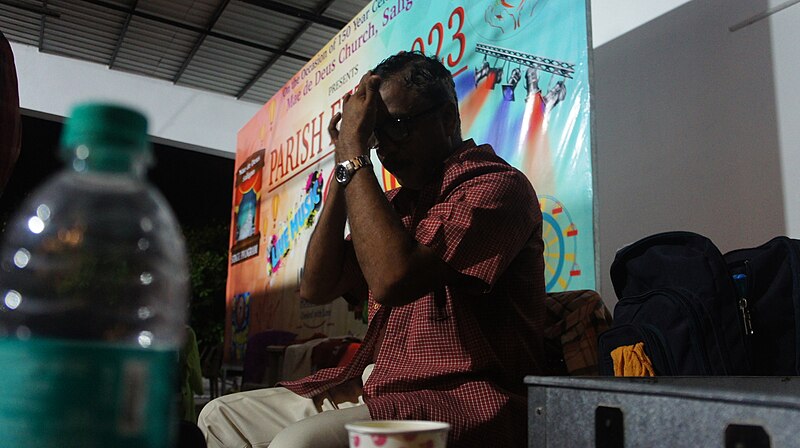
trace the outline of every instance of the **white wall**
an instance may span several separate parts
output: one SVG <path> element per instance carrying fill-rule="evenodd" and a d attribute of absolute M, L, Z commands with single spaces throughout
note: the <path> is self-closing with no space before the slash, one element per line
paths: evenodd
<path fill-rule="evenodd" d="M 109 69 L 105 66 L 38 52 L 37 47 L 11 43 L 18 75 L 21 107 L 30 111 L 61 117 L 67 116 L 72 105 L 79 101 L 96 100 L 118 101 L 138 108 L 148 116 L 150 128 L 149 132 L 157 140 L 177 146 L 232 158 L 236 148 L 236 132 L 260 109 L 259 105 L 236 100 L 231 97 L 174 85 L 169 82 Z"/>
<path fill-rule="evenodd" d="M 593 44 L 595 48 L 609 42 L 686 3 L 691 0 L 591 0 L 592 30 Z"/>
<path fill-rule="evenodd" d="M 771 27 L 772 47 L 778 118 L 777 122 L 779 134 L 784 197 L 784 210 L 786 217 L 786 233 L 795 238 L 800 238 L 800 76 L 800 44 L 800 32 L 797 27 L 800 23 L 800 3 L 777 13 L 770 18 L 769 25 Z"/>
<path fill-rule="evenodd" d="M 712 238 L 723 251 L 760 244 L 780 233 L 800 238 L 800 181 L 795 173 L 800 167 L 798 119 L 800 114 L 800 98 L 796 81 L 800 61 L 799 4 L 733 33 L 729 28 L 781 2 L 762 0 L 696 0 L 675 3 L 677 7 L 615 37 L 609 30 L 629 27 L 608 25 L 617 18 L 603 7 L 612 3 L 623 11 L 650 2 L 611 0 L 593 2 L 595 40 L 594 91 L 599 220 L 600 291 L 609 306 L 617 302 L 608 275 L 617 248 L 654 232 L 681 229 L 702 233 Z"/>

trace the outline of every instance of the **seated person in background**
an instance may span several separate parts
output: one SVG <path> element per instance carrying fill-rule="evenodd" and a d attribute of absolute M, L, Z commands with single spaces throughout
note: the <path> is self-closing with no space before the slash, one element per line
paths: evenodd
<path fill-rule="evenodd" d="M 333 184 L 307 250 L 300 294 L 307 301 L 324 305 L 343 295 L 350 300 L 368 299 L 370 324 L 361 348 L 348 366 L 322 370 L 311 376 L 276 388 L 224 396 L 208 404 L 198 422 L 210 446 L 347 447 L 346 422 L 369 419 L 417 419 L 450 422 L 449 447 L 525 446 L 527 421 L 524 375 L 544 373 L 543 328 L 545 318 L 542 219 L 535 193 L 527 178 L 496 155 L 490 146 L 462 140 L 455 87 L 451 74 L 438 60 L 416 53 L 402 52 L 385 60 L 362 78 L 355 94 L 345 96 L 342 113 L 333 117 L 329 129 L 335 145 L 338 183 Z M 395 175 L 402 187 L 384 193 L 367 159 L 373 143 L 384 167 Z M 352 238 L 342 239 L 347 219 Z"/>
<path fill-rule="evenodd" d="M 186 334 L 184 345 L 180 351 L 179 356 L 179 377 L 181 390 L 180 391 L 181 398 L 180 403 L 180 416 L 182 420 L 196 423 L 196 415 L 194 395 L 203 393 L 203 379 L 201 369 L 199 352 L 196 335 L 193 329 L 188 324 L 185 328 Z"/>

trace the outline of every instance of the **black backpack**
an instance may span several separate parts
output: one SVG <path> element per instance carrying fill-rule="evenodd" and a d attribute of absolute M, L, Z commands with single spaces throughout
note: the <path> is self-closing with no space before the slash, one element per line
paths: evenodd
<path fill-rule="evenodd" d="M 800 241 L 778 237 L 757 248 L 735 250 L 723 256 L 714 244 L 707 238 L 691 232 L 667 232 L 645 238 L 618 251 L 611 268 L 611 278 L 619 301 L 615 308 L 613 327 L 599 337 L 600 374 L 614 375 L 611 351 L 618 347 L 643 342 L 645 353 L 651 361 L 656 375 L 796 375 L 800 373 L 797 346 L 800 310 Z"/>

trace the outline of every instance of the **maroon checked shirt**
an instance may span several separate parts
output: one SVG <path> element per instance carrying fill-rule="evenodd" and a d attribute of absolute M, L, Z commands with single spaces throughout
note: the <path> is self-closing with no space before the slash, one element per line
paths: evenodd
<path fill-rule="evenodd" d="M 476 146 L 471 139 L 445 160 L 442 176 L 418 192 L 400 188 L 387 192 L 387 198 L 402 219 L 404 226 L 421 243 L 431 248 L 455 270 L 483 281 L 484 291 L 469 291 L 448 285 L 433 291 L 406 305 L 390 309 L 377 304 L 370 293 L 369 300 L 370 324 L 361 348 L 349 366 L 322 370 L 309 377 L 281 385 L 301 395 L 311 397 L 349 379 L 360 376 L 365 366 L 375 360 L 375 369 L 364 386 L 364 398 L 373 419 L 413 419 L 443 421 L 451 424 L 449 442 L 451 447 L 526 446 L 526 392 L 523 382 L 524 375 L 544 373 L 543 331 L 545 319 L 542 226 L 542 218 L 536 194 L 526 176 L 498 157 L 489 145 Z M 377 343 L 383 326 L 386 330 L 381 343 Z M 360 276 L 357 266 L 347 270 Z"/>

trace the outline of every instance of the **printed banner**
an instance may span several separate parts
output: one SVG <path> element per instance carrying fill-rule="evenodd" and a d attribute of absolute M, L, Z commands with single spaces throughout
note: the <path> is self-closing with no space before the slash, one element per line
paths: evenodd
<path fill-rule="evenodd" d="M 460 104 L 463 137 L 491 144 L 499 155 L 528 175 L 538 194 L 540 208 L 543 212 L 547 291 L 595 289 L 595 271 L 589 70 L 586 0 L 455 0 L 449 1 L 373 0 L 316 55 L 239 131 L 237 142 L 236 179 L 231 230 L 231 250 L 227 292 L 226 356 L 230 363 L 241 361 L 248 336 L 267 329 L 289 330 L 304 338 L 319 333 L 330 336 L 350 334 L 362 336 L 366 328 L 363 310 L 350 308 L 342 298 L 322 307 L 300 301 L 297 295 L 306 247 L 333 177 L 333 147 L 326 130 L 331 117 L 340 110 L 343 95 L 355 88 L 363 74 L 386 57 L 402 50 L 416 50 L 438 57 L 453 73 Z M 393 177 L 381 167 L 373 153 L 374 171 L 387 191 L 398 186 Z"/>

